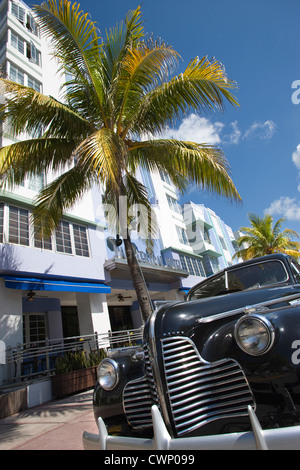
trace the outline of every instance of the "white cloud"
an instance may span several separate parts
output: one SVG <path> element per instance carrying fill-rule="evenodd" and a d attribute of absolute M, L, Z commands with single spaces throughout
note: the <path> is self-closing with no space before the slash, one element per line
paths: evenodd
<path fill-rule="evenodd" d="M 276 131 L 277 126 L 273 121 L 268 120 L 263 123 L 255 121 L 244 133 L 239 129 L 237 120 L 233 122 L 229 125 L 232 127 L 232 131 L 230 134 L 223 136 L 225 137 L 221 140 L 225 143 L 234 144 L 238 144 L 241 139 L 252 139 L 267 140 L 271 139 Z"/>
<path fill-rule="evenodd" d="M 241 131 L 237 120 L 229 124 L 230 129 L 228 133 L 225 132 L 225 124 L 218 122 L 211 122 L 208 118 L 197 116 L 199 115 L 193 113 L 183 119 L 183 120 L 177 129 L 168 128 L 163 134 L 163 138 L 172 138 L 184 141 L 188 141 L 216 145 L 227 144 L 236 145 L 243 139 L 257 139 L 266 140 L 271 139 L 276 131 L 276 124 L 271 120 L 267 120 L 264 122 L 255 122 L 244 132 Z M 300 167 L 300 147 L 299 149 L 299 169 Z"/>
<path fill-rule="evenodd" d="M 220 144 L 221 140 L 220 133 L 224 125 L 218 122 L 214 123 L 210 122 L 208 119 L 199 116 L 195 114 L 192 114 L 185 118 L 184 118 L 178 129 L 174 129 L 168 128 L 165 132 L 163 136 L 165 138 L 173 138 L 178 140 L 195 142 L 199 143 L 216 144 Z"/>
<path fill-rule="evenodd" d="M 300 145 L 299 143 L 296 149 L 293 153 L 292 155 L 292 159 L 295 165 L 299 170 L 300 168 Z"/>
<path fill-rule="evenodd" d="M 288 220 L 300 221 L 300 204 L 296 200 L 296 198 L 292 198 L 283 196 L 281 198 L 271 203 L 270 207 L 263 212 L 268 214 L 286 218 Z"/>
<path fill-rule="evenodd" d="M 296 149 L 293 153 L 292 156 L 292 160 L 298 170 L 300 170 L 300 145 L 299 143 Z M 300 190 L 300 183 L 297 188 L 299 192 Z M 300 171 L 298 175 L 300 178 Z"/>
<path fill-rule="evenodd" d="M 268 120 L 263 123 L 261 122 L 254 122 L 244 134 L 243 137 L 245 139 L 251 138 L 266 139 L 271 139 L 273 136 L 276 130 L 276 125 L 272 120 Z"/>
<path fill-rule="evenodd" d="M 232 126 L 232 131 L 231 133 L 226 135 L 222 138 L 222 142 L 229 144 L 238 144 L 240 140 L 242 133 L 239 129 L 238 127 L 238 123 L 239 122 L 235 121 L 230 124 L 231 128 Z"/>
<path fill-rule="evenodd" d="M 272 215 L 275 215 L 286 218 L 288 220 L 300 221 L 300 202 L 297 201 L 296 198 L 292 198 L 285 196 L 283 196 L 278 199 L 272 202 L 269 208 L 265 210 L 265 213 L 268 213 Z M 298 170 L 300 170 L 300 144 L 298 144 L 297 148 L 292 154 L 292 160 Z M 300 185 L 299 183 L 298 188 L 300 192 Z M 299 174 L 300 177 L 300 171 Z"/>

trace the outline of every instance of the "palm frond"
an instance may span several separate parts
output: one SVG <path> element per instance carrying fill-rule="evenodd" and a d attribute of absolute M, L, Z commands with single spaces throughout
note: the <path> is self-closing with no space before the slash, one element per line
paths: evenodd
<path fill-rule="evenodd" d="M 76 135 L 80 139 L 93 129 L 90 123 L 79 113 L 53 98 L 42 94 L 32 89 L 8 80 L 0 79 L 6 93 L 8 93 L 8 98 L 5 104 L 1 106 L 0 110 L 2 119 L 8 119 L 12 133 L 16 135 L 25 132 L 34 135 L 41 135 L 46 132 L 50 137 L 63 137 L 68 140 L 73 140 Z"/>
<path fill-rule="evenodd" d="M 111 66 L 110 70 L 116 70 L 116 66 L 122 61 L 124 56 L 129 48 L 134 48 L 139 45 L 144 36 L 143 22 L 141 20 L 141 9 L 139 5 L 135 10 L 129 11 L 126 17 L 125 22 L 121 22 L 114 27 L 106 31 L 106 41 L 104 45 L 105 54 Z M 115 76 L 112 72 L 111 77 Z"/>
<path fill-rule="evenodd" d="M 135 120 L 137 112 L 140 113 L 140 106 L 147 94 L 152 90 L 168 79 L 168 78 L 178 64 L 178 53 L 171 48 L 163 44 L 152 44 L 150 48 L 148 44 L 142 44 L 134 49 L 129 49 L 124 57 L 117 92 L 120 97 L 121 106 L 119 111 L 119 119 L 118 132 L 120 132 L 122 122 L 122 136 L 124 137 Z"/>
<path fill-rule="evenodd" d="M 229 175 L 229 165 L 221 149 L 210 145 L 179 141 L 174 139 L 159 139 L 155 140 L 132 143 L 129 153 L 141 165 L 153 171 L 165 170 L 173 181 L 180 184 L 179 190 L 184 191 L 189 183 L 193 182 L 201 189 L 215 192 L 218 194 L 239 202 L 241 198 L 232 180 Z"/>
<path fill-rule="evenodd" d="M 231 105 L 238 106 L 238 103 L 236 99 L 229 90 L 236 89 L 236 83 L 228 79 L 223 65 L 218 61 L 211 62 L 205 56 L 200 60 L 197 58 L 190 62 L 183 75 L 183 80 L 189 80 L 192 84 L 193 95 L 190 98 L 192 104 L 196 96 L 197 101 L 201 102 L 203 107 L 208 109 L 215 108 L 222 110 L 224 109 L 224 97 Z"/>
<path fill-rule="evenodd" d="M 50 0 L 40 5 L 35 5 L 33 9 L 37 15 L 41 32 L 46 37 L 50 39 L 55 49 L 55 56 L 59 58 L 63 68 L 69 73 L 75 76 L 85 78 L 90 72 L 90 68 L 95 65 L 95 60 L 99 55 L 101 51 L 101 47 L 99 33 L 95 23 L 90 20 L 87 14 L 80 10 L 80 4 L 76 3 L 72 4 L 69 0 Z"/>
<path fill-rule="evenodd" d="M 129 11 L 127 15 L 125 20 L 126 28 L 126 36 L 125 41 L 126 47 L 131 47 L 131 48 L 135 47 L 140 43 L 144 36 L 144 30 L 143 23 L 141 19 L 142 14 L 141 13 L 141 7 L 139 6 L 134 10 Z"/>
<path fill-rule="evenodd" d="M 129 49 L 134 48 L 142 38 L 144 34 L 142 23 L 140 20 L 141 14 L 140 6 L 135 11 L 129 12 L 126 18 L 125 24 L 122 22 L 106 32 L 106 40 L 103 46 L 103 50 L 101 56 L 101 66 L 97 69 L 101 71 L 101 79 L 103 83 L 103 105 L 108 113 L 108 123 L 112 129 L 118 116 L 116 111 L 117 105 L 120 76 L 122 69 L 122 62 Z"/>
<path fill-rule="evenodd" d="M 11 187 L 22 183 L 26 177 L 35 175 L 52 170 L 56 171 L 65 167 L 65 165 L 71 165 L 73 160 L 73 154 L 77 144 L 73 142 L 68 142 L 63 139 L 45 139 L 44 138 L 18 142 L 0 149 L 0 171 L 1 185 Z"/>
<path fill-rule="evenodd" d="M 46 237 L 50 235 L 57 226 L 64 212 L 71 208 L 78 199 L 83 196 L 84 193 L 89 190 L 94 182 L 93 175 L 89 175 L 86 170 L 78 166 L 74 166 L 73 168 L 65 172 L 50 183 L 39 193 L 35 200 L 35 207 L 32 215 L 35 226 L 38 227 L 41 234 Z"/>
<path fill-rule="evenodd" d="M 224 110 L 224 100 L 234 106 L 238 106 L 238 101 L 231 91 L 237 88 L 236 83 L 228 79 L 222 65 L 218 62 L 211 63 L 206 57 L 200 60 L 196 59 L 190 63 L 185 72 L 158 86 L 144 96 L 144 100 L 140 100 L 140 107 L 138 113 L 136 110 L 136 118 L 131 127 L 131 133 L 136 133 L 141 136 L 144 133 L 153 135 L 162 133 L 165 129 L 167 125 L 173 125 L 174 121 L 180 118 L 190 112 L 201 112 L 206 109 L 211 110 Z"/>
<path fill-rule="evenodd" d="M 286 229 L 281 232 L 282 223 L 286 221 L 285 217 L 280 219 L 273 224 L 273 218 L 270 214 L 266 214 L 263 218 L 253 213 L 249 214 L 249 219 L 251 223 L 251 227 L 241 227 L 240 230 L 243 234 L 237 241 L 239 247 L 243 246 L 244 248 L 236 253 L 234 257 L 241 256 L 245 259 L 248 259 L 273 253 L 285 253 L 297 258 L 300 256 L 300 243 L 292 239 L 295 238 L 300 238 L 299 234 L 295 230 Z"/>
<path fill-rule="evenodd" d="M 130 48 L 135 48 L 140 42 L 144 36 L 144 31 L 143 24 L 141 20 L 141 8 L 139 7 L 135 10 L 128 12 L 125 21 L 118 24 L 113 28 L 109 29 L 106 33 L 106 42 L 104 46 L 105 55 L 107 59 L 107 64 L 111 65 L 107 68 L 111 71 L 110 76 L 112 79 L 116 76 L 115 72 L 116 72 L 125 55 Z"/>
<path fill-rule="evenodd" d="M 297 231 L 290 229 L 286 229 L 282 231 L 282 235 L 286 237 L 290 240 L 292 238 L 300 238 L 300 236 Z"/>
<path fill-rule="evenodd" d="M 109 129 L 103 128 L 89 136 L 78 146 L 76 150 L 77 164 L 81 165 L 89 171 L 92 171 L 94 174 L 104 186 L 110 184 L 117 188 L 120 183 L 119 178 L 120 171 L 124 168 L 124 156 L 126 151 L 124 143 L 118 136 Z"/>
<path fill-rule="evenodd" d="M 106 124 L 106 117 L 103 107 L 103 94 L 102 83 L 98 80 L 99 58 L 101 54 L 102 42 L 96 24 L 89 19 L 87 14 L 80 10 L 80 5 L 76 3 L 72 4 L 69 0 L 48 0 L 48 2 L 34 7 L 42 33 L 51 40 L 54 50 L 54 56 L 58 59 L 61 69 L 68 75 L 72 76 L 87 89 L 86 92 L 89 96 L 89 105 L 98 109 L 102 118 L 102 122 Z"/>

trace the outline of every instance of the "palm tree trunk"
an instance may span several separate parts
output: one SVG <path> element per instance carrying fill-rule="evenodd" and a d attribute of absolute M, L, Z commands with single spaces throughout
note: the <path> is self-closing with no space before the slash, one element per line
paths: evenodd
<path fill-rule="evenodd" d="M 128 264 L 132 278 L 133 284 L 137 295 L 137 299 L 139 304 L 144 322 L 149 318 L 153 311 L 152 305 L 142 272 L 135 255 L 130 237 L 127 230 L 127 237 L 124 237 L 123 242 L 124 240 L 125 251 L 127 259 Z"/>

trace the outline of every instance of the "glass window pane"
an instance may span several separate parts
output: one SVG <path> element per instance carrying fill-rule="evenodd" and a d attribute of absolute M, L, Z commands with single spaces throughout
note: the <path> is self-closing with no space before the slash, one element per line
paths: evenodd
<path fill-rule="evenodd" d="M 80 256 L 89 257 L 89 250 L 87 236 L 87 231 L 85 227 L 74 224 L 73 227 L 74 239 L 75 249 L 76 255 Z"/>
<path fill-rule="evenodd" d="M 72 252 L 71 240 L 70 235 L 70 230 L 69 223 L 63 221 L 62 220 L 56 230 L 56 250 L 59 252 L 71 254 Z"/>
<path fill-rule="evenodd" d="M 9 206 L 9 242 L 27 246 L 29 246 L 29 214 L 27 210 L 21 209 L 13 206 Z"/>

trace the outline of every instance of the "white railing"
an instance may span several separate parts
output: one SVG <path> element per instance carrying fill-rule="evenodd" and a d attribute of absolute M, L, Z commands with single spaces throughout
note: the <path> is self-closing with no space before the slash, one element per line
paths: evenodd
<path fill-rule="evenodd" d="M 33 379 L 45 375 L 50 375 L 54 373 L 57 358 L 63 357 L 69 352 L 84 351 L 87 358 L 102 350 L 106 351 L 117 348 L 120 348 L 142 344 L 143 328 L 138 329 L 113 332 L 110 331 L 106 333 L 64 338 L 50 339 L 33 343 L 29 343 L 19 344 L 15 347 L 6 349 L 7 377 L 5 382 L 9 383 L 16 382 L 27 379 Z"/>

